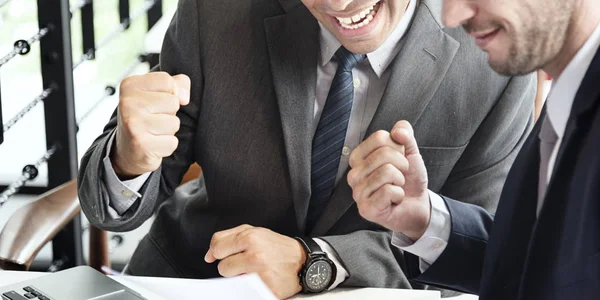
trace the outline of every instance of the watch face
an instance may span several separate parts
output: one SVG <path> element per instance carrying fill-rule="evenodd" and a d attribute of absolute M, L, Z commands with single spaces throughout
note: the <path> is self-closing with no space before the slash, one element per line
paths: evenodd
<path fill-rule="evenodd" d="M 310 290 L 317 291 L 321 291 L 328 287 L 329 282 L 330 283 L 332 275 L 332 267 L 328 262 L 324 261 L 317 261 L 313 263 L 307 271 L 305 277 L 305 282 L 307 286 Z"/>

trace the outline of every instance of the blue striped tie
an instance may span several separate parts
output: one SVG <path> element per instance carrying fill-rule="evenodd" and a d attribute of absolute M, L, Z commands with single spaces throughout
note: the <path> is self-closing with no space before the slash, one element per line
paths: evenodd
<path fill-rule="evenodd" d="M 354 93 L 352 69 L 367 56 L 354 54 L 342 47 L 335 54 L 339 65 L 335 76 L 332 82 L 320 120 L 313 139 L 312 149 L 311 176 L 311 198 L 308 213 L 307 230 L 311 230 L 325 208 L 334 188 L 347 129 L 351 114 Z"/>

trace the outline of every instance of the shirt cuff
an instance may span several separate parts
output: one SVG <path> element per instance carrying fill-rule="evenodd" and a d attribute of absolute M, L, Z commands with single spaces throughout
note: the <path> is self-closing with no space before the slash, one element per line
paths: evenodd
<path fill-rule="evenodd" d="M 429 191 L 431 206 L 431 215 L 429 225 L 427 229 L 421 238 L 415 242 L 404 234 L 397 232 L 393 233 L 392 240 L 392 244 L 404 251 L 414 254 L 420 258 L 420 271 L 425 272 L 431 264 L 433 264 L 445 249 L 448 243 L 451 229 L 451 219 L 450 214 L 442 197 L 430 191 Z"/>
<path fill-rule="evenodd" d="M 334 281 L 328 290 L 333 290 L 343 282 L 344 282 L 349 275 L 346 269 L 342 265 L 336 251 L 326 242 L 318 238 L 314 238 L 314 240 L 320 247 L 328 256 L 332 260 L 336 267 L 336 277 Z"/>
<path fill-rule="evenodd" d="M 109 138 L 105 156 L 103 160 L 104 170 L 103 182 L 105 185 L 109 195 L 108 206 L 109 215 L 114 219 L 121 217 L 137 200 L 143 196 L 139 192 L 139 191 L 152 173 L 150 171 L 130 180 L 122 181 L 119 179 L 115 172 L 110 159 L 110 155 L 115 136 L 115 132 L 113 132 Z"/>

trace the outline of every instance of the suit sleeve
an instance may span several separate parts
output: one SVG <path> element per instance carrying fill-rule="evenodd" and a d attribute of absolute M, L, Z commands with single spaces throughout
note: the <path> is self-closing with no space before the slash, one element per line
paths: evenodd
<path fill-rule="evenodd" d="M 415 282 L 472 294 L 478 294 L 486 246 L 493 223 L 493 217 L 481 207 L 445 198 L 446 203 L 452 219 L 452 230 L 446 248 L 433 264 L 422 274 L 420 270 L 419 259 L 415 256 L 406 252 L 407 260 L 407 275 Z"/>
<path fill-rule="evenodd" d="M 476 293 L 478 289 L 485 247 L 492 220 L 490 216 L 495 210 L 507 175 L 514 160 L 533 125 L 533 107 L 536 88 L 535 76 L 512 77 L 497 101 L 471 139 L 469 145 L 453 169 L 441 190 L 450 211 L 453 226 L 447 248 L 422 276 L 419 269 L 419 258 L 410 254 L 405 254 L 391 244 L 391 232 L 361 231 L 342 236 L 323 237 L 336 251 L 351 276 L 341 285 L 352 286 L 393 287 L 407 276 L 416 285 L 427 284 L 449 289 L 472 293 Z"/>
<path fill-rule="evenodd" d="M 111 136 L 117 129 L 117 122 L 118 108 L 114 113 L 103 132 L 95 141 L 82 158 L 78 178 L 78 184 L 79 196 L 82 209 L 86 216 L 93 225 L 103 230 L 116 231 L 129 231 L 138 227 L 151 217 L 157 207 L 161 204 L 159 199 L 166 199 L 172 194 L 190 165 L 193 163 L 194 141 L 203 86 L 202 70 L 199 55 L 198 32 L 198 14 L 196 0 L 179 0 L 177 11 L 165 35 L 160 58 L 160 70 L 172 75 L 185 74 L 189 76 L 192 83 L 190 104 L 181 108 L 177 115 L 181 122 L 180 131 L 175 135 L 179 140 L 179 145 L 175 152 L 169 157 L 164 159 L 160 168 L 151 174 L 146 182 L 139 191 L 142 196 L 134 205 L 119 218 L 111 218 L 108 206 L 110 202 L 109 193 L 103 181 L 105 169 L 103 165 L 103 160 L 106 155 L 107 144 Z"/>
<path fill-rule="evenodd" d="M 533 107 L 536 89 L 534 76 L 513 77 L 501 97 L 471 140 L 470 144 L 452 172 L 441 191 L 450 213 L 452 228 L 446 249 L 432 265 L 422 274 L 418 267 L 418 258 L 410 253 L 406 255 L 408 277 L 416 282 L 476 294 L 479 288 L 486 246 L 493 222 L 492 214 L 495 212 L 502 189 L 510 168 L 528 135 L 533 123 Z"/>

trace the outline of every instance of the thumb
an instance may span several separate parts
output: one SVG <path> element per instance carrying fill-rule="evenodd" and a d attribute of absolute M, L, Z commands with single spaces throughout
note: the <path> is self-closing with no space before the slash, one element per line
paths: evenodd
<path fill-rule="evenodd" d="M 408 121 L 399 121 L 394 127 L 391 132 L 391 136 L 394 141 L 399 144 L 404 145 L 405 149 L 405 155 L 407 156 L 417 154 L 419 154 L 419 149 L 415 138 L 414 137 L 414 132 L 412 127 Z"/>
<path fill-rule="evenodd" d="M 186 75 L 182 74 L 171 77 L 175 80 L 176 86 L 176 94 L 180 99 L 180 105 L 184 106 L 189 104 L 190 100 L 191 81 L 189 77 Z"/>

